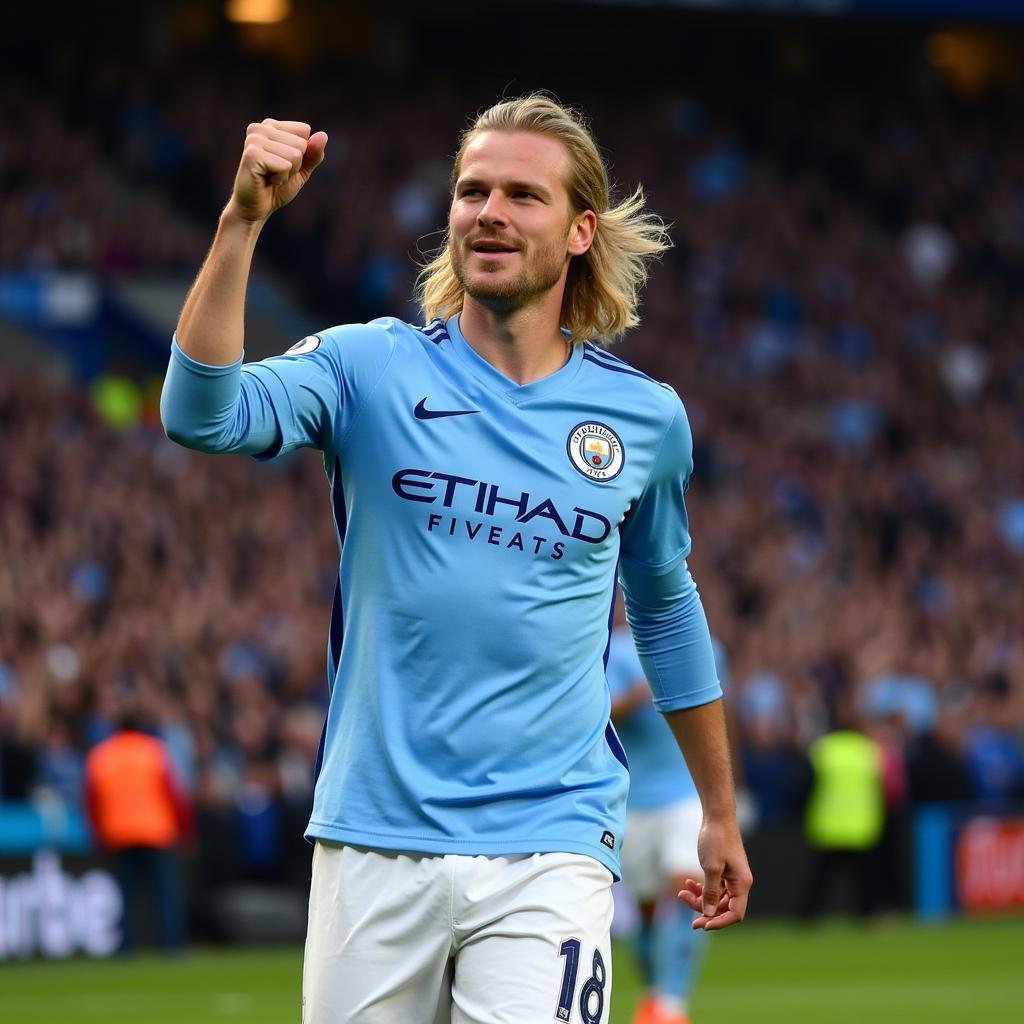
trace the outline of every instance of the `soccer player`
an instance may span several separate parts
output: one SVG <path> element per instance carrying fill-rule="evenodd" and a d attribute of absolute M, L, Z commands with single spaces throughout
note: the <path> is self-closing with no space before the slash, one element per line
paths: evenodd
<path fill-rule="evenodd" d="M 648 990 L 634 1017 L 634 1024 L 688 1024 L 688 1002 L 705 953 L 706 931 L 691 927 L 695 914 L 674 898 L 692 880 L 702 879 L 697 852 L 702 815 L 700 799 L 670 729 L 651 703 L 652 695 L 631 635 L 617 603 L 606 672 L 612 700 L 611 713 L 630 764 L 630 786 L 626 829 L 628 838 L 621 855 L 622 876 L 638 903 L 639 923 L 633 938 L 634 951 Z M 724 671 L 720 644 L 714 647 L 720 682 Z"/>
<path fill-rule="evenodd" d="M 266 218 L 295 197 L 324 156 L 327 135 L 301 122 L 269 120 L 249 125 L 235 184 L 208 255 L 180 316 L 161 405 L 167 435 L 193 448 L 271 458 L 304 445 L 322 450 L 341 555 L 327 653 L 331 692 L 307 837 L 315 843 L 303 985 L 304 1021 L 373 1024 L 606 1022 L 609 1011 L 611 884 L 618 872 L 629 774 L 613 727 L 604 666 L 617 565 L 646 673 L 688 759 L 704 808 L 701 842 L 704 881 L 683 891 L 700 927 L 718 929 L 743 919 L 751 878 L 736 821 L 723 717 L 706 620 L 685 560 L 690 546 L 683 496 L 691 466 L 691 436 L 678 396 L 610 354 L 602 343 L 634 325 L 647 261 L 667 246 L 664 226 L 643 210 L 642 192 L 612 205 L 606 170 L 591 133 L 577 115 L 544 96 L 528 96 L 486 110 L 464 134 L 456 157 L 447 242 L 420 278 L 425 327 L 389 319 L 328 329 L 300 341 L 281 356 L 242 367 L 245 290 L 253 249 Z"/>

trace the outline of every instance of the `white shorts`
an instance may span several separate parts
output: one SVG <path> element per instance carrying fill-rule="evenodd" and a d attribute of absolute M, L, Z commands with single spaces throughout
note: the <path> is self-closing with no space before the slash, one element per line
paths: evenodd
<path fill-rule="evenodd" d="M 608 1024 L 611 988 L 610 922 L 612 917 L 611 872 L 588 856 L 559 853 L 498 857 L 452 855 L 439 856 L 369 850 L 320 842 L 315 845 L 303 977 L 303 1024 L 527 1024 L 561 1020 L 579 1024 Z"/>
<path fill-rule="evenodd" d="M 622 879 L 640 902 L 656 901 L 665 893 L 666 887 L 674 876 L 683 875 L 700 878 L 701 873 L 697 851 L 697 841 L 703 818 L 700 799 L 693 797 L 657 810 L 631 811 L 627 814 L 626 831 L 621 853 Z"/>

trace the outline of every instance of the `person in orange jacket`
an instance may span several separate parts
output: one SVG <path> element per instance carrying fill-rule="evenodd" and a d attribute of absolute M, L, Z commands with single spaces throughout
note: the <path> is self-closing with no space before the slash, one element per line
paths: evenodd
<path fill-rule="evenodd" d="M 122 952 L 130 952 L 137 944 L 137 916 L 149 890 L 155 911 L 158 943 L 165 952 L 179 950 L 185 943 L 185 915 L 180 845 L 193 832 L 193 815 L 188 795 L 175 774 L 167 747 L 161 740 L 144 732 L 138 715 L 130 711 L 122 714 L 114 734 L 91 750 L 86 760 L 84 804 L 98 845 L 111 856 L 124 901 Z"/>

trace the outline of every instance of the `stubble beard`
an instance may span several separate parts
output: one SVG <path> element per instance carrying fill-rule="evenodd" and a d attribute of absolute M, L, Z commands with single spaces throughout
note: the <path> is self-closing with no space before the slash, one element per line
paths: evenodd
<path fill-rule="evenodd" d="M 506 314 L 529 306 L 548 293 L 559 283 L 563 270 L 565 257 L 562 245 L 557 240 L 531 258 L 523 254 L 523 268 L 515 278 L 500 280 L 497 274 L 484 273 L 471 277 L 466 268 L 467 258 L 462 249 L 453 246 L 450 251 L 453 271 L 465 293 L 482 305 L 496 312 Z"/>

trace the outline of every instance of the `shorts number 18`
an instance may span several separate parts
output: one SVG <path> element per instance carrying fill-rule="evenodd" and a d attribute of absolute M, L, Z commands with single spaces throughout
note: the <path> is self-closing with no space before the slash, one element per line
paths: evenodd
<path fill-rule="evenodd" d="M 599 950 L 594 950 L 591 976 L 585 981 L 580 992 L 579 1007 L 583 1024 L 600 1024 L 604 1006 L 604 992 L 607 975 L 603 959 Z M 560 995 L 555 1017 L 561 1021 L 569 1021 L 576 987 L 579 965 L 581 944 L 580 940 L 574 938 L 563 941 L 558 954 L 565 959 Z"/>

